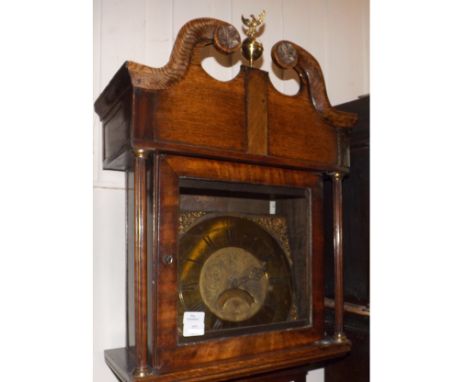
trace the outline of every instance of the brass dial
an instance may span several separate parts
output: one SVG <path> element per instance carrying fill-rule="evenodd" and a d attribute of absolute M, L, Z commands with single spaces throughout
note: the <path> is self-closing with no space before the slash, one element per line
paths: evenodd
<path fill-rule="evenodd" d="M 292 302 L 292 283 L 290 267 L 284 252 L 273 236 L 251 220 L 236 216 L 217 216 L 203 219 L 192 227 L 179 239 L 179 316 L 185 311 L 205 311 L 205 331 L 271 323 L 285 321 L 288 317 Z"/>

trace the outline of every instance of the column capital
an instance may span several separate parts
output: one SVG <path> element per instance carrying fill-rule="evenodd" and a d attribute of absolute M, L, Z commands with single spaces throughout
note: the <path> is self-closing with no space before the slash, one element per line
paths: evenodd
<path fill-rule="evenodd" d="M 144 149 L 138 148 L 133 150 L 135 158 L 141 158 L 146 159 L 149 151 Z"/>
<path fill-rule="evenodd" d="M 331 177 L 333 179 L 339 181 L 343 179 L 345 174 L 341 171 L 331 171 L 333 172 L 328 172 L 327 175 Z"/>

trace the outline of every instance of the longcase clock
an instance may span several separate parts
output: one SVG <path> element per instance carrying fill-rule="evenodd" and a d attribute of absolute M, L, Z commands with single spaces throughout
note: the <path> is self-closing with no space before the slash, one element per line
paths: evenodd
<path fill-rule="evenodd" d="M 310 54 L 293 42 L 281 41 L 273 46 L 271 53 L 275 63 L 283 69 L 294 69 L 300 76 L 300 90 L 296 96 L 286 96 L 275 90 L 266 72 L 256 69 L 252 65 L 263 49 L 252 35 L 253 21 L 243 45 L 237 31 L 231 24 L 215 19 L 204 18 L 190 21 L 179 32 L 168 64 L 160 69 L 126 61 L 96 101 L 95 108 L 104 125 L 104 169 L 126 171 L 127 178 L 128 316 L 128 345 L 124 348 L 105 351 L 106 362 L 121 381 L 305 381 L 305 374 L 312 363 L 345 355 L 352 347 L 343 332 L 341 179 L 349 170 L 348 130 L 356 121 L 355 115 L 337 111 L 329 103 L 320 66 Z M 324 334 L 324 272 L 323 179 L 331 176 L 334 185 L 335 311 L 335 333 Z M 228 55 L 241 49 L 249 54 L 249 66 L 242 66 L 239 74 L 230 82 L 220 82 L 207 75 L 201 65 L 200 48 L 209 44 Z"/>

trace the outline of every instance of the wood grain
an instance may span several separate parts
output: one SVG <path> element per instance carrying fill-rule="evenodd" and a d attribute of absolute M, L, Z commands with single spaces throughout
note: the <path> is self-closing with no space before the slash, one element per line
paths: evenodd
<path fill-rule="evenodd" d="M 248 147 L 247 152 L 252 154 L 263 155 L 267 155 L 268 151 L 268 73 L 256 69 L 248 70 L 244 66 L 245 74 L 245 91 L 246 113 L 246 124 L 248 140 Z"/>
<path fill-rule="evenodd" d="M 227 83 L 216 81 L 205 72 L 200 64 L 193 63 L 187 71 L 185 79 L 169 89 L 165 89 L 158 92 L 139 90 L 136 94 L 135 101 L 134 128 L 133 137 L 150 141 L 187 144 L 196 147 L 209 147 L 234 151 L 245 151 L 246 145 L 246 136 L 244 122 L 243 80 L 239 77 Z"/>
<path fill-rule="evenodd" d="M 285 96 L 277 91 L 270 84 L 269 91 L 269 130 L 268 134 L 269 154 L 274 157 L 289 158 L 299 160 L 306 160 L 312 162 L 321 161 L 330 165 L 338 165 L 337 134 L 335 128 L 325 122 L 318 112 L 311 106 L 310 101 L 307 95 L 306 89 L 302 88 L 296 96 Z"/>
<path fill-rule="evenodd" d="M 342 356 L 350 351 L 350 347 L 349 343 L 324 345 L 316 343 L 311 345 L 273 353 L 268 358 L 260 357 L 255 357 L 239 359 L 236 363 L 228 362 L 217 362 L 188 370 L 174 372 L 163 375 L 154 374 L 146 377 L 133 379 L 129 371 L 133 369 L 135 362 L 134 349 L 115 349 L 106 351 L 105 356 L 106 362 L 118 377 L 121 381 L 162 382 L 174 382 L 178 381 L 191 382 L 221 382 L 267 372 L 275 370 L 304 365 L 310 365 L 314 362 L 319 362 L 334 357 Z"/>
<path fill-rule="evenodd" d="M 214 148 L 175 143 L 155 142 L 150 142 L 138 139 L 133 139 L 133 147 L 167 154 L 182 155 L 193 157 L 200 157 L 212 159 L 245 163 L 252 164 L 267 165 L 277 167 L 313 171 L 327 173 L 334 171 L 340 171 L 344 173 L 348 172 L 350 168 L 339 166 L 338 164 L 322 162 L 320 157 L 315 160 L 308 160 L 279 157 L 271 156 L 273 155 L 262 156 L 235 151 L 224 150 L 224 151 Z"/>
<path fill-rule="evenodd" d="M 283 40 L 276 43 L 272 48 L 271 52 L 274 62 L 283 69 L 293 69 L 306 81 L 308 88 L 311 101 L 315 107 L 323 117 L 335 126 L 340 127 L 352 127 L 358 118 L 356 114 L 339 111 L 332 107 L 328 98 L 324 79 L 321 68 L 317 60 L 307 51 L 298 45 L 292 42 Z"/>

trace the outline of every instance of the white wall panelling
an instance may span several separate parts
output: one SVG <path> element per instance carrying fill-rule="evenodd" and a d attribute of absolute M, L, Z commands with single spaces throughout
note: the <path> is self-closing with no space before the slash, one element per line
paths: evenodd
<path fill-rule="evenodd" d="M 323 382 L 324 380 L 324 369 L 314 369 L 316 370 L 311 370 L 307 375 L 307 379 L 306 377 L 307 382 Z"/>
<path fill-rule="evenodd" d="M 134 0 L 94 0 L 94 99 L 98 96 L 124 61 L 131 60 L 155 67 L 163 66 L 168 60 L 173 42 L 180 27 L 189 20 L 198 17 L 213 17 L 229 21 L 241 32 L 241 15 L 257 14 L 264 8 L 267 12 L 265 30 L 260 37 L 265 49 L 261 68 L 269 72 L 272 83 L 278 90 L 288 94 L 296 94 L 298 87 L 295 75 L 277 70 L 273 71 L 270 54 L 271 45 L 282 39 L 290 40 L 302 46 L 316 57 L 322 66 L 330 99 L 333 104 L 349 101 L 369 92 L 369 0 Z M 100 382 L 114 382 L 115 378 L 104 363 L 103 349 L 125 345 L 124 277 L 125 257 L 124 173 L 102 170 L 102 130 L 97 115 L 94 120 L 94 205 L 95 209 L 94 234 L 94 379 Z M 204 58 L 203 66 L 208 73 L 220 80 L 230 80 L 238 73 L 240 65 L 239 55 L 230 60 L 218 55 Z M 308 382 L 323 382 L 323 370 L 308 374 Z"/>
<path fill-rule="evenodd" d="M 104 362 L 103 349 L 125 347 L 125 332 L 124 334 L 126 320 L 125 301 L 125 220 L 125 191 L 120 189 L 94 188 L 94 215 L 93 220 L 94 228 L 93 287 L 93 363 L 94 367 L 93 372 L 95 382 L 117 381 Z"/>
<path fill-rule="evenodd" d="M 325 57 L 326 61 L 323 65 L 324 73 L 330 99 L 333 104 L 342 103 L 368 93 L 368 73 L 363 72 L 368 69 L 368 53 L 365 41 L 368 41 L 369 29 L 368 19 L 366 25 L 362 24 L 363 19 L 362 15 L 368 13 L 368 0 L 327 0 L 326 5 L 326 12 L 327 27 L 326 46 L 327 52 Z"/>

